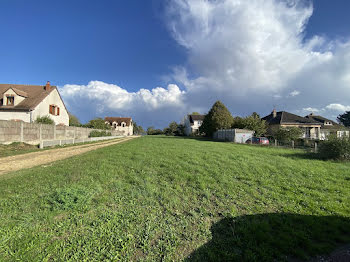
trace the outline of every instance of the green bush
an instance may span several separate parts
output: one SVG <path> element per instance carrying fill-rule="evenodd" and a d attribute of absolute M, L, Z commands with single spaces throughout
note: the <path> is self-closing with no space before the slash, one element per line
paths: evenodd
<path fill-rule="evenodd" d="M 40 117 L 37 117 L 35 121 L 35 123 L 48 124 L 55 124 L 53 120 L 48 116 L 44 116 Z"/>
<path fill-rule="evenodd" d="M 93 130 L 95 131 L 91 131 L 89 135 L 89 137 L 101 137 L 110 136 L 112 135 L 111 132 L 105 131 L 101 131 Z"/>
<path fill-rule="evenodd" d="M 350 138 L 339 138 L 334 135 L 330 136 L 329 136 L 327 140 L 323 141 L 320 145 L 319 150 L 319 154 L 322 159 L 344 160 L 350 160 Z"/>

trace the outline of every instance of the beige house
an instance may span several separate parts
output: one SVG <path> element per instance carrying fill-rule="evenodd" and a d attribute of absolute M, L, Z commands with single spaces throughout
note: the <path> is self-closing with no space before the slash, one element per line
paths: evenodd
<path fill-rule="evenodd" d="M 301 138 L 310 139 L 321 139 L 321 123 L 309 118 L 302 117 L 291 113 L 283 111 L 278 112 L 274 109 L 271 114 L 270 114 L 261 119 L 265 120 L 269 127 L 268 132 L 275 128 L 281 127 L 284 128 L 293 127 L 297 127 L 301 129 L 303 133 Z"/>
<path fill-rule="evenodd" d="M 191 134 L 197 134 L 199 131 L 199 127 L 202 125 L 205 115 L 187 115 L 184 120 L 184 127 L 185 125 L 184 131 L 187 136 L 188 136 Z"/>
<path fill-rule="evenodd" d="M 320 135 L 320 139 L 322 140 L 326 139 L 328 135 L 335 135 L 338 137 L 349 137 L 350 135 L 350 129 L 331 120 L 315 114 L 312 113 L 306 116 L 305 117 L 305 118 L 314 120 L 315 121 L 321 124 Z"/>
<path fill-rule="evenodd" d="M 133 135 L 133 123 L 132 118 L 128 117 L 105 117 L 105 123 L 111 126 L 112 129 L 118 131 L 123 135 L 128 136 Z"/>
<path fill-rule="evenodd" d="M 30 123 L 34 122 L 38 117 L 49 116 L 54 121 L 56 125 L 69 125 L 69 117 L 68 112 L 60 95 L 56 86 L 51 86 L 49 81 L 45 86 L 33 85 L 0 84 L 0 120 L 7 120 L 22 121 Z"/>

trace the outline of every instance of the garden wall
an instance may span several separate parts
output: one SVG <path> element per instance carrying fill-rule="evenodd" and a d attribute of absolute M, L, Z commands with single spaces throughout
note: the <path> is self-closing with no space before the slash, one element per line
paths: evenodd
<path fill-rule="evenodd" d="M 13 121 L 0 120 L 0 144 L 9 144 L 13 142 L 24 142 L 30 144 L 38 144 L 42 141 L 47 140 L 54 140 L 77 139 L 85 139 L 89 137 L 90 132 L 97 129 L 93 129 L 80 127 L 66 126 L 59 126 L 43 124 L 39 124 L 29 123 L 18 121 L 19 122 Z M 107 130 L 114 136 L 118 136 L 123 135 L 122 132 L 113 130 Z"/>
<path fill-rule="evenodd" d="M 216 131 L 213 136 L 214 140 L 224 141 L 228 141 L 238 143 L 245 143 L 248 139 L 252 137 L 254 133 L 254 131 L 242 129 L 222 129 L 217 131 Z"/>

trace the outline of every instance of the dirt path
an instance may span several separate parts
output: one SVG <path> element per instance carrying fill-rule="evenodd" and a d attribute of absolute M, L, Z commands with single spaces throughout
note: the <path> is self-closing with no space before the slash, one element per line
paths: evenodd
<path fill-rule="evenodd" d="M 23 169 L 45 164 L 64 159 L 87 152 L 93 150 L 112 145 L 128 141 L 132 139 L 137 138 L 137 136 L 130 137 L 120 138 L 116 140 L 114 138 L 113 140 L 90 144 L 86 144 L 64 148 L 52 149 L 39 152 L 35 152 L 12 156 L 0 158 L 0 175 L 11 172 L 16 171 Z"/>

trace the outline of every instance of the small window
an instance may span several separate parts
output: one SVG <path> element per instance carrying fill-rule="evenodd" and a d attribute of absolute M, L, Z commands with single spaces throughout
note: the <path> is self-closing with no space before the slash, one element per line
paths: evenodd
<path fill-rule="evenodd" d="M 53 115 L 59 115 L 60 113 L 60 108 L 54 105 L 50 105 L 49 108 L 49 113 Z"/>
<path fill-rule="evenodd" d="M 8 96 L 7 99 L 7 105 L 13 106 L 14 104 L 14 96 Z"/>
<path fill-rule="evenodd" d="M 123 127 L 127 126 L 126 125 L 123 121 L 122 126 Z"/>

